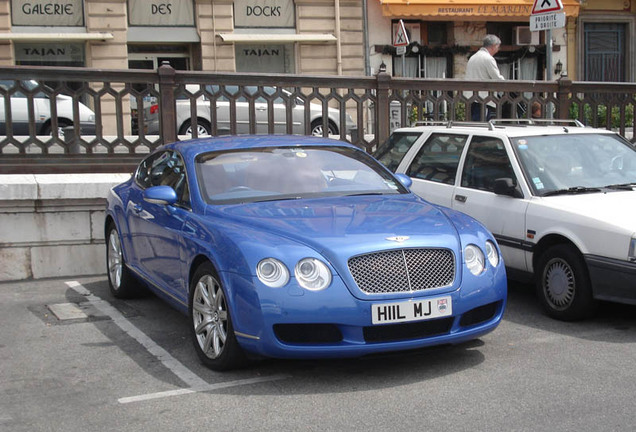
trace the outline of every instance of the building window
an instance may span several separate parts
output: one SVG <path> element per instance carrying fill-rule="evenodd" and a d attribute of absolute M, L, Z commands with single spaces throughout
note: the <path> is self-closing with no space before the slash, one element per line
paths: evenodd
<path fill-rule="evenodd" d="M 449 51 L 445 52 L 442 47 L 447 46 L 447 30 L 448 24 L 444 22 L 433 22 L 405 21 L 404 25 L 409 41 L 409 46 L 403 59 L 401 55 L 393 55 L 393 66 L 394 76 L 403 77 L 434 78 L 444 78 L 452 76 L 448 66 L 452 64 L 452 56 Z M 393 35 L 397 34 L 399 21 L 393 21 L 392 26 Z"/>
<path fill-rule="evenodd" d="M 234 16 L 236 28 L 295 28 L 295 13 L 294 2 L 291 0 L 234 0 Z"/>
<path fill-rule="evenodd" d="M 293 73 L 295 68 L 294 53 L 294 44 L 235 44 L 236 66 L 236 72 L 273 73 Z"/>
<path fill-rule="evenodd" d="M 130 26 L 163 26 L 167 27 L 182 26 L 194 26 L 194 5 L 193 0 L 172 0 L 169 2 L 152 2 L 145 0 L 128 0 L 128 17 Z"/>
<path fill-rule="evenodd" d="M 11 6 L 12 24 L 15 26 L 69 26 L 71 27 L 84 26 L 84 19 L 83 0 L 67 0 L 63 1 L 45 0 L 34 0 L 26 2 L 23 0 L 11 0 Z"/>
<path fill-rule="evenodd" d="M 623 23 L 584 23 L 584 52 L 583 79 L 587 81 L 603 81 L 622 82 L 626 81 L 626 29 L 627 25 Z"/>
<path fill-rule="evenodd" d="M 81 67 L 85 66 L 85 53 L 84 44 L 56 42 L 57 43 L 38 43 L 15 43 L 15 53 L 16 65 L 47 66 L 74 67 Z"/>

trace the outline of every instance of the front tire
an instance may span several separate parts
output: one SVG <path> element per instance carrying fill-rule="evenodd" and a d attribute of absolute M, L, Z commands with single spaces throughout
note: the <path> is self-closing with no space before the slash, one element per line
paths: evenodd
<path fill-rule="evenodd" d="M 138 282 L 126 265 L 123 254 L 119 234 L 115 225 L 112 223 L 108 226 L 106 240 L 106 254 L 107 270 L 110 292 L 116 298 L 122 299 L 138 297 L 141 293 L 141 289 Z"/>
<path fill-rule="evenodd" d="M 564 244 L 560 244 L 551 247 L 539 257 L 536 270 L 536 286 L 538 297 L 548 315 L 556 319 L 567 321 L 571 321 L 583 319 L 593 315 L 597 307 L 597 302 L 593 299 L 591 284 L 587 268 L 581 255 L 577 249 L 572 246 Z"/>
<path fill-rule="evenodd" d="M 203 364 L 213 370 L 222 371 L 242 367 L 247 361 L 244 353 L 237 341 L 234 332 L 231 317 L 225 292 L 211 263 L 207 262 L 199 266 L 194 275 L 190 287 L 189 315 L 191 320 L 190 330 L 196 353 Z"/>

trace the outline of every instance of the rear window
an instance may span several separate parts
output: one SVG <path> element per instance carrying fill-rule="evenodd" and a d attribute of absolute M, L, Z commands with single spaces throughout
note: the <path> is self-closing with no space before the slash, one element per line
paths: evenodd
<path fill-rule="evenodd" d="M 395 172 L 404 156 L 412 146 L 417 139 L 421 136 L 421 132 L 396 132 L 391 135 L 388 140 L 381 144 L 375 152 L 372 155 L 393 172 Z"/>

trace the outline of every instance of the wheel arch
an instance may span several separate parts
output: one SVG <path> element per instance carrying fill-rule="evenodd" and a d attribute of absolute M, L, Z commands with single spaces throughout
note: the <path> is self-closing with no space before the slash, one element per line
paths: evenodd
<path fill-rule="evenodd" d="M 109 229 L 111 225 L 117 227 L 116 223 L 112 215 L 108 214 L 107 214 L 105 218 L 104 225 L 104 235 L 107 240 L 107 238 Z"/>
<path fill-rule="evenodd" d="M 200 254 L 195 257 L 194 258 L 191 263 L 188 276 L 188 291 L 192 281 L 195 273 L 200 266 L 208 261 L 212 265 L 217 273 L 218 274 L 217 268 L 214 264 L 210 258 L 205 255 Z"/>
<path fill-rule="evenodd" d="M 49 118 L 46 120 L 41 124 L 39 129 L 40 133 L 43 133 L 47 128 L 51 127 L 52 119 L 53 118 Z M 67 126 L 71 125 L 72 127 L 73 123 L 72 119 L 69 119 L 65 117 L 59 117 L 57 118 L 58 126 L 60 126 L 60 122 L 67 123 L 68 123 Z"/>
<path fill-rule="evenodd" d="M 536 278 L 536 270 L 538 261 L 543 254 L 550 248 L 555 245 L 562 244 L 572 246 L 581 257 L 583 256 L 582 252 L 575 242 L 563 235 L 554 233 L 556 234 L 550 234 L 542 238 L 535 246 L 533 250 L 532 261 L 533 270 Z"/>

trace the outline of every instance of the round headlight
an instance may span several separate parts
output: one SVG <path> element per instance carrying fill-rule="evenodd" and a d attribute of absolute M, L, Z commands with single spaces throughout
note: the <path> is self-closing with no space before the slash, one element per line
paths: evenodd
<path fill-rule="evenodd" d="M 285 286 L 289 280 L 289 272 L 283 263 L 273 258 L 266 258 L 259 262 L 256 270 L 259 280 L 266 285 L 275 288 Z"/>
<path fill-rule="evenodd" d="M 497 267 L 499 263 L 499 255 L 496 246 L 490 241 L 486 241 L 486 252 L 488 260 L 492 267 Z"/>
<path fill-rule="evenodd" d="M 480 248 L 476 246 L 471 244 L 465 248 L 465 261 L 466 265 L 473 275 L 477 275 L 481 274 L 484 270 L 485 266 L 485 258 L 483 253 Z"/>
<path fill-rule="evenodd" d="M 298 262 L 295 268 L 295 276 L 300 286 L 308 290 L 317 291 L 327 288 L 330 284 L 332 279 L 331 272 L 325 264 L 319 260 L 312 258 L 304 258 Z"/>

